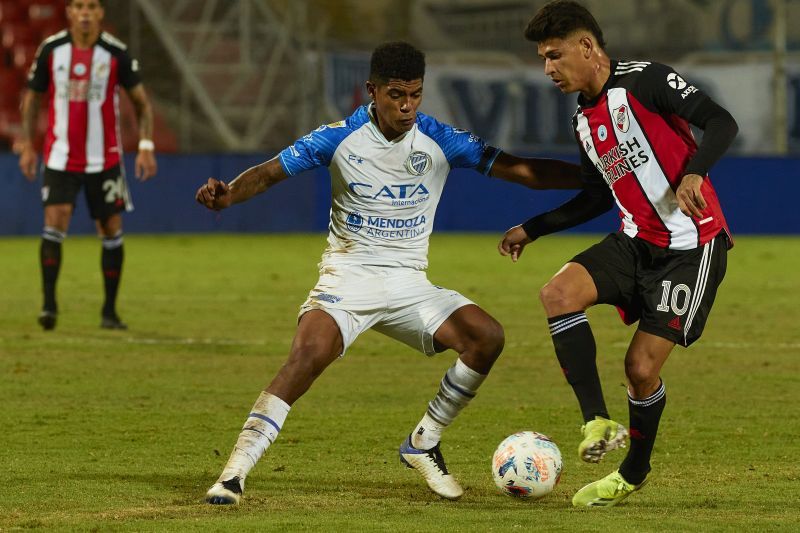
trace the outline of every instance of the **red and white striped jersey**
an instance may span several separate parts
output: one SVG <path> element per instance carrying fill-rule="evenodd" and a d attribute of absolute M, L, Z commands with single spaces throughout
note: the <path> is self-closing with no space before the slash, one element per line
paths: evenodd
<path fill-rule="evenodd" d="M 699 219 L 684 215 L 679 209 L 675 191 L 685 173 L 687 164 L 698 148 L 686 118 L 694 109 L 709 99 L 698 88 L 687 82 L 670 67 L 656 63 L 612 61 L 610 77 L 599 96 L 589 102 L 579 97 L 579 107 L 573 119 L 577 139 L 580 144 L 584 179 L 604 181 L 610 188 L 620 211 L 623 232 L 632 237 L 638 237 L 660 247 L 681 250 L 693 249 L 710 241 L 723 230 L 729 233 L 717 196 L 709 179 L 705 177 L 701 191 L 708 205 Z"/>
<path fill-rule="evenodd" d="M 138 65 L 126 52 L 126 45 L 104 31 L 92 47 L 84 49 L 76 47 L 69 32 L 64 30 L 48 38 L 41 44 L 30 70 L 28 86 L 31 90 L 48 94 L 48 126 L 44 146 L 44 162 L 47 168 L 55 170 L 86 173 L 101 172 L 120 164 L 122 148 L 119 130 L 119 85 L 129 90 L 139 84 Z"/>

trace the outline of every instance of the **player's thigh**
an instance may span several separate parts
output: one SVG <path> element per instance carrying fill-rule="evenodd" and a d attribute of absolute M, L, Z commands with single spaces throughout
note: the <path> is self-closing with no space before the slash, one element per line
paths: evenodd
<path fill-rule="evenodd" d="M 85 174 L 85 181 L 86 185 L 85 194 L 91 217 L 96 220 L 104 220 L 129 208 L 129 196 L 126 179 L 119 166 L 118 166 L 99 173 Z"/>
<path fill-rule="evenodd" d="M 643 308 L 639 329 L 662 337 L 687 347 L 701 336 L 715 299 L 718 288 L 724 277 L 727 266 L 727 237 L 721 234 L 696 250 L 681 252 L 669 252 L 668 260 L 664 261 L 659 267 L 643 271 L 638 282 L 640 289 Z"/>
<path fill-rule="evenodd" d="M 41 195 L 45 213 L 45 225 L 57 228 L 61 231 L 67 232 L 77 196 L 83 184 L 80 176 L 70 172 L 64 172 L 45 168 L 43 175 L 43 184 L 41 190 Z"/>
<path fill-rule="evenodd" d="M 343 349 L 343 338 L 339 326 L 332 316 L 321 310 L 311 310 L 300 317 L 295 335 L 292 344 L 290 357 L 298 357 L 311 358 L 320 365 L 326 366 L 340 355 Z"/>
<path fill-rule="evenodd" d="M 591 278 L 595 293 L 584 286 L 581 298 L 590 300 L 587 305 L 599 303 L 623 306 L 627 305 L 635 299 L 636 279 L 636 273 L 638 261 L 638 252 L 632 239 L 620 231 L 606 236 L 602 241 L 573 257 L 570 263 L 582 266 Z M 569 283 L 561 283 L 567 287 L 563 290 L 569 290 Z"/>
<path fill-rule="evenodd" d="M 434 345 L 437 352 L 452 349 L 461 354 L 462 360 L 471 368 L 483 374 L 487 374 L 492 365 L 502 351 L 505 340 L 503 328 L 501 324 L 477 305 L 471 304 L 459 308 L 448 317 L 437 330 L 434 336 Z"/>
<path fill-rule="evenodd" d="M 373 327 L 376 331 L 395 339 L 429 356 L 437 353 L 434 337 L 442 325 L 458 310 L 466 306 L 475 305 L 472 301 L 455 291 L 431 284 L 424 272 L 404 272 L 386 279 L 388 308 Z"/>
<path fill-rule="evenodd" d="M 301 305 L 298 315 L 299 322 L 311 311 L 321 311 L 328 315 L 337 325 L 342 339 L 342 346 L 339 355 L 343 356 L 358 336 L 372 326 L 380 317 L 384 310 L 386 299 L 381 278 L 364 268 L 334 267 L 324 266 L 316 286 L 310 291 L 307 300 Z"/>

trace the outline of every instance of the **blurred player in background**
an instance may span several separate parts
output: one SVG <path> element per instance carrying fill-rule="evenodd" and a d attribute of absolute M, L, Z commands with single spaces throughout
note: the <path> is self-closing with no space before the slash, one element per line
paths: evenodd
<path fill-rule="evenodd" d="M 374 50 L 367 89 L 373 101 L 345 120 L 316 129 L 269 161 L 247 170 L 229 184 L 212 178 L 197 191 L 196 200 L 215 211 L 247 200 L 286 178 L 322 166 L 329 167 L 332 180 L 332 203 L 327 250 L 323 253 L 318 284 L 301 307 L 296 335 L 287 361 L 255 403 L 220 478 L 206 493 L 209 504 L 238 504 L 249 472 L 278 435 L 293 403 L 302 396 L 326 367 L 343 354 L 361 333 L 372 328 L 430 356 L 451 348 L 460 355 L 447 371 L 423 418 L 399 448 L 401 462 L 419 471 L 433 492 L 447 499 L 458 499 L 464 492 L 447 468 L 440 450 L 440 435 L 475 395 L 504 346 L 504 331 L 499 323 L 460 293 L 431 284 L 426 275 L 428 243 L 443 186 L 451 168 L 466 168 L 534 188 L 580 188 L 579 167 L 558 161 L 516 158 L 486 144 L 480 139 L 416 111 L 422 99 L 425 62 L 423 53 L 406 43 L 387 43 Z"/>
<path fill-rule="evenodd" d="M 700 337 L 726 269 L 726 255 L 733 242 L 707 172 L 731 145 L 739 128 L 729 113 L 667 66 L 646 61 L 621 61 L 608 59 L 602 32 L 592 15 L 576 2 L 558 0 L 543 7 L 529 23 L 525 38 L 538 43 L 538 55 L 544 60 L 545 74 L 565 93 L 580 92 L 573 124 L 581 151 L 583 191 L 562 206 L 510 229 L 499 245 L 500 253 L 518 259 L 525 245 L 542 236 L 580 224 L 610 210 L 616 200 L 622 216 L 622 229 L 572 259 L 542 288 L 541 294 L 558 360 L 579 401 L 585 423 L 578 453 L 583 461 L 598 463 L 608 451 L 624 446 L 629 432 L 608 415 L 597 370 L 595 341 L 584 311 L 597 303 L 617 305 L 626 323 L 640 322 L 625 356 L 629 408 L 630 450 L 617 471 L 581 489 L 573 498 L 574 506 L 613 506 L 643 486 L 650 470 L 650 458 L 666 397 L 659 372 L 676 343 L 686 347 Z M 697 146 L 688 124 L 704 129 L 703 141 Z"/>
<path fill-rule="evenodd" d="M 42 200 L 44 207 L 44 224 L 40 252 L 44 302 L 38 321 L 45 330 L 54 330 L 57 317 L 56 284 L 61 264 L 62 248 L 80 188 L 84 189 L 91 216 L 102 239 L 102 272 L 104 280 L 105 298 L 101 314 L 101 327 L 111 329 L 127 329 L 116 313 L 116 300 L 123 263 L 123 235 L 121 211 L 133 209 L 122 166 L 122 140 L 119 136 L 118 86 L 125 87 L 134 105 L 140 132 L 139 149 L 135 164 L 137 177 L 145 181 L 157 173 L 154 154 L 152 109 L 139 76 L 137 62 L 129 57 L 125 45 L 101 29 L 104 12 L 101 0 L 67 0 L 66 5 L 69 28 L 50 37 L 41 44 L 30 70 L 29 85 L 22 102 L 23 135 L 19 165 L 24 175 L 33 182 L 37 176 L 38 155 L 34 146 L 37 119 L 41 99 L 46 98 L 48 107 L 48 126 L 44 144 Z"/>

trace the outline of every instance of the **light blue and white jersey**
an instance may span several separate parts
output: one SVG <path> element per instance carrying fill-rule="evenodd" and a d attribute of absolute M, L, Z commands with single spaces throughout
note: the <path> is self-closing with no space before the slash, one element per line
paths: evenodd
<path fill-rule="evenodd" d="M 387 140 L 374 120 L 372 107 L 363 106 L 345 120 L 320 127 L 297 141 L 279 154 L 281 165 L 288 176 L 322 166 L 328 166 L 332 181 L 332 205 L 330 215 L 328 246 L 323 255 L 321 266 L 356 264 L 362 265 L 403 266 L 421 270 L 426 269 L 429 237 L 433 228 L 435 213 L 450 168 L 470 168 L 487 175 L 500 151 L 469 132 L 444 124 L 420 112 L 412 129 L 394 140 Z"/>

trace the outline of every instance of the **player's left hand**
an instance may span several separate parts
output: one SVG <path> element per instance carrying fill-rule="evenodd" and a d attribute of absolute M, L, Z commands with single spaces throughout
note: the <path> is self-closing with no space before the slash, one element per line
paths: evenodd
<path fill-rule="evenodd" d="M 137 155 L 135 162 L 136 177 L 141 181 L 146 181 L 155 175 L 157 171 L 157 165 L 154 153 L 152 150 L 140 150 Z"/>
<path fill-rule="evenodd" d="M 513 263 L 517 262 L 522 253 L 524 247 L 532 241 L 520 224 L 507 230 L 503 238 L 498 245 L 498 251 L 503 256 L 510 256 Z"/>
<path fill-rule="evenodd" d="M 683 178 L 675 193 L 677 198 L 679 208 L 685 216 L 700 218 L 702 217 L 702 211 L 708 206 L 701 192 L 701 188 L 703 181 L 703 177 L 697 174 L 686 174 Z"/>

